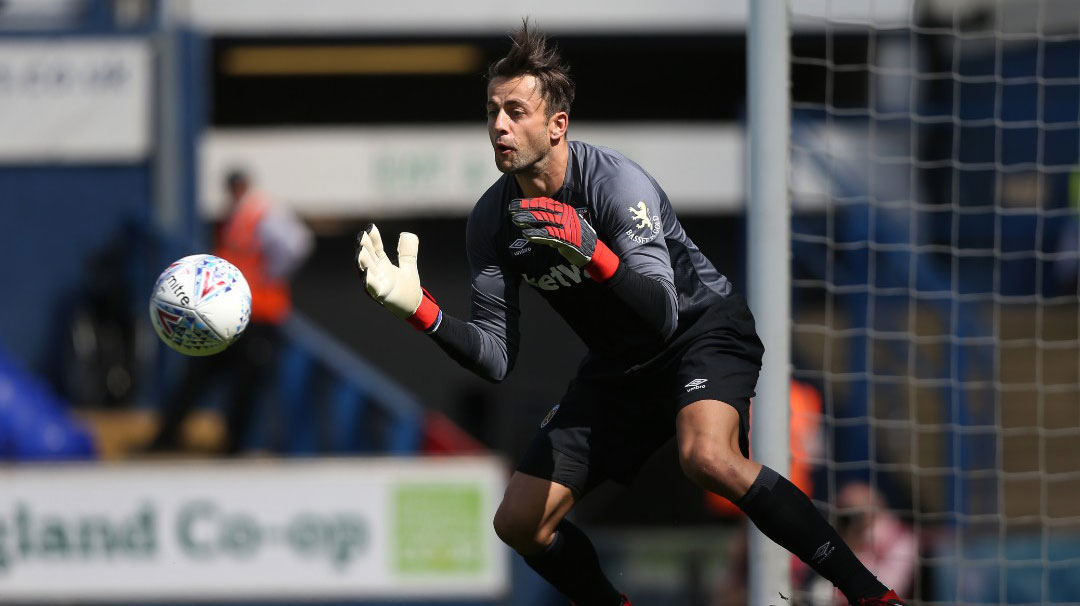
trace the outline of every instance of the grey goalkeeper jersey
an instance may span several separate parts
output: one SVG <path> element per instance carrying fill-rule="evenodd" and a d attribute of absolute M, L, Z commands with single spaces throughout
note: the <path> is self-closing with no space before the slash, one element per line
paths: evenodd
<path fill-rule="evenodd" d="M 615 302 L 605 285 L 593 281 L 551 247 L 530 243 L 509 219 L 508 206 L 512 199 L 524 197 L 513 175 L 503 175 L 478 201 L 470 214 L 467 230 L 467 250 L 472 276 L 472 302 L 469 326 L 480 332 L 481 346 L 476 366 L 491 378 L 502 379 L 512 367 L 518 349 L 519 286 L 523 283 L 539 292 L 566 321 L 589 348 L 591 357 L 600 358 L 617 367 L 633 368 L 663 352 L 664 344 L 657 349 L 655 336 L 642 334 L 640 319 Z M 565 182 L 553 198 L 574 207 L 627 268 L 662 284 L 670 299 L 670 333 L 662 336 L 663 343 L 670 344 L 675 336 L 685 332 L 710 304 L 731 293 L 732 287 L 684 232 L 663 189 L 644 169 L 617 151 L 571 140 Z"/>

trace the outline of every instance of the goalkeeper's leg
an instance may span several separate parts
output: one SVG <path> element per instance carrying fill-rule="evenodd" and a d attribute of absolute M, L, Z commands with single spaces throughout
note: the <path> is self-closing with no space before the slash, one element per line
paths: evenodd
<path fill-rule="evenodd" d="M 564 518 L 575 502 L 571 489 L 561 484 L 519 472 L 514 472 L 494 520 L 495 531 L 502 540 L 524 557 L 526 563 L 557 589 L 580 606 L 619 606 L 625 602 L 601 570 L 595 549 L 583 532 Z"/>
<path fill-rule="evenodd" d="M 706 489 L 732 500 L 765 535 L 797 556 L 840 589 L 851 603 L 878 598 L 888 591 L 860 562 L 839 535 L 814 506 L 808 497 L 789 481 L 770 469 L 748 459 L 742 449 L 746 442 L 738 409 L 718 400 L 700 400 L 682 408 L 675 419 L 681 466 L 687 476 Z M 743 409 L 749 409 L 747 400 Z"/>

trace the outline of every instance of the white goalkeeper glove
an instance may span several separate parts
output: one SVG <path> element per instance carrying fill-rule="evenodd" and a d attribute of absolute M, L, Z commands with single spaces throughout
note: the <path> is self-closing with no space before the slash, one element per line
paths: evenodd
<path fill-rule="evenodd" d="M 437 327 L 442 314 L 434 298 L 421 287 L 417 268 L 418 238 L 414 233 L 401 232 L 398 242 L 398 265 L 394 265 L 385 252 L 381 236 L 376 226 L 372 224 L 358 235 L 357 241 L 356 260 L 366 291 L 370 297 L 397 316 L 406 320 L 417 329 L 431 331 Z"/>

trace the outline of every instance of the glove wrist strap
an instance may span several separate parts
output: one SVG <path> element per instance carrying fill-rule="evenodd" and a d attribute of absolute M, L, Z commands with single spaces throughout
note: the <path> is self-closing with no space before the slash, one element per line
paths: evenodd
<path fill-rule="evenodd" d="M 615 273 L 620 263 L 618 256 L 613 252 L 602 242 L 598 240 L 592 257 L 585 267 L 590 278 L 597 282 L 604 282 L 611 278 Z"/>
<path fill-rule="evenodd" d="M 441 316 L 441 311 L 435 299 L 423 288 L 423 295 L 417 310 L 405 320 L 417 330 L 428 331 L 436 326 Z"/>

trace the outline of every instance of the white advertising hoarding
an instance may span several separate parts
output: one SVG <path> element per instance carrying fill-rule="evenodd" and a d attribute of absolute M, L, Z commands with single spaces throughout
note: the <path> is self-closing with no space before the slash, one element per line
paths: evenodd
<path fill-rule="evenodd" d="M 151 52 L 147 42 L 134 40 L 70 39 L 31 40 L 0 41 L 0 163 L 103 161 L 139 161 L 148 154 L 151 142 Z"/>
<path fill-rule="evenodd" d="M 499 178 L 483 121 L 472 125 L 381 126 L 338 128 L 224 129 L 207 131 L 200 140 L 200 213 L 207 218 L 221 217 L 225 208 L 223 182 L 229 169 L 243 166 L 272 198 L 309 218 L 371 218 L 434 215 L 464 217 L 487 188 Z M 570 138 L 617 149 L 644 167 L 663 187 L 678 212 L 736 212 L 742 209 L 744 132 L 737 124 L 643 123 L 610 126 L 585 123 L 571 126 Z"/>
<path fill-rule="evenodd" d="M 508 591 L 508 553 L 492 531 L 491 522 L 505 483 L 506 468 L 495 458 L 411 458 L 44 466 L 8 467 L 0 473 L 0 601 L 120 600 L 293 599 L 443 598 L 494 599 Z"/>
<path fill-rule="evenodd" d="M 540 3 L 515 0 L 496 2 L 485 0 L 460 0 L 456 2 L 437 0 L 399 0 L 395 2 L 378 3 L 349 0 L 311 0 L 301 3 L 290 0 L 192 0 L 171 6 L 174 18 L 191 22 L 201 28 L 217 32 L 286 31 L 314 32 L 337 31 L 386 34 L 396 32 L 493 32 L 502 33 L 520 24 L 522 17 L 527 15 L 549 32 L 582 31 L 711 31 L 721 28 L 733 29 L 745 24 L 747 9 L 742 2 L 705 2 L 698 0 L 556 0 Z"/>
<path fill-rule="evenodd" d="M 168 4 L 173 17 L 217 33 L 296 32 L 309 36 L 312 32 L 387 33 L 505 32 L 517 26 L 525 15 L 550 33 L 585 32 L 663 32 L 742 31 L 747 23 L 748 3 L 694 0 L 551 0 L 541 3 L 513 0 L 494 2 L 486 0 L 402 0 L 380 3 L 344 0 L 190 0 Z M 907 23 L 913 10 L 914 0 L 791 0 L 793 13 L 802 18 L 793 23 L 796 28 L 820 28 L 824 26 L 877 24 L 881 26 Z M 968 0 L 962 8 L 970 10 L 1001 4 L 1001 0 Z M 957 1 L 944 2 L 950 9 Z M 1025 0 L 1013 0 L 1012 4 L 1022 4 Z"/>

